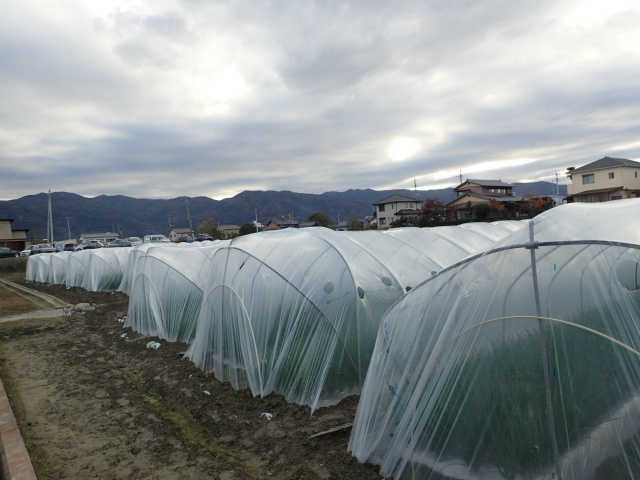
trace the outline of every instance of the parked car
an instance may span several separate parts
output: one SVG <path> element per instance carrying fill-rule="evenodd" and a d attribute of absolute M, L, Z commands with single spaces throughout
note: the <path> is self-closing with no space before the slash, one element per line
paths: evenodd
<path fill-rule="evenodd" d="M 207 240 L 214 240 L 212 239 L 214 238 L 207 234 L 198 234 L 195 239 L 196 241 L 201 242 Z"/>
<path fill-rule="evenodd" d="M 42 254 L 49 253 L 55 253 L 57 252 L 56 247 L 50 244 L 37 244 L 31 251 L 30 255 Z"/>
<path fill-rule="evenodd" d="M 134 247 L 139 245 L 143 242 L 142 241 L 139 237 L 129 237 L 126 239 L 130 244 L 130 246 Z"/>
<path fill-rule="evenodd" d="M 26 248 L 26 249 L 20 252 L 20 256 L 29 256 L 31 252 L 31 250 L 37 245 L 31 245 L 27 247 Z"/>
<path fill-rule="evenodd" d="M 88 249 L 92 249 L 103 248 L 105 245 L 101 242 L 97 240 L 89 240 L 75 247 L 75 251 L 80 251 Z"/>
<path fill-rule="evenodd" d="M 143 243 L 170 243 L 169 239 L 163 235 L 158 234 L 155 234 L 151 235 L 146 235 L 143 240 Z"/>
<path fill-rule="evenodd" d="M 67 243 L 65 244 L 64 244 L 61 250 L 62 251 L 75 251 L 75 249 L 77 246 L 77 244 L 75 243 Z"/>
<path fill-rule="evenodd" d="M 110 248 L 124 247 L 128 247 L 131 246 L 131 242 L 125 239 L 117 239 L 112 242 L 110 242 L 107 246 Z"/>
<path fill-rule="evenodd" d="M 13 250 L 7 247 L 0 247 L 0 258 L 16 257 L 20 257 L 21 253 L 20 251 Z"/>

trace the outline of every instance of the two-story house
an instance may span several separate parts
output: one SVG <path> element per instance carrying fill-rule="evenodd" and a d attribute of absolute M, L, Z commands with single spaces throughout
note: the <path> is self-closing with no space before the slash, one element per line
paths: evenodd
<path fill-rule="evenodd" d="M 523 198 L 514 194 L 512 185 L 498 180 L 476 180 L 469 179 L 453 189 L 457 197 L 446 205 L 446 216 L 448 220 L 455 220 L 472 219 L 475 206 L 482 204 L 490 204 L 495 201 L 499 204 L 505 204 L 508 202 L 521 202 Z"/>
<path fill-rule="evenodd" d="M 31 245 L 31 241 L 27 237 L 27 233 L 30 229 L 15 229 L 12 224 L 15 219 L 0 219 L 0 246 L 5 246 L 11 249 L 20 251 Z"/>
<path fill-rule="evenodd" d="M 578 202 L 591 203 L 630 198 L 640 198 L 640 162 L 619 158 L 605 157 L 581 167 L 574 169 L 569 172 L 572 184 L 567 186 L 569 195 L 567 202 Z"/>
<path fill-rule="evenodd" d="M 169 240 L 172 242 L 177 243 L 182 240 L 183 241 L 190 239 L 193 240 L 195 237 L 195 233 L 192 229 L 188 228 L 173 228 L 169 233 Z"/>
<path fill-rule="evenodd" d="M 372 204 L 375 208 L 375 214 L 377 221 L 377 228 L 388 228 L 392 222 L 398 220 L 404 216 L 413 216 L 422 214 L 422 202 L 417 199 L 395 194 Z"/>

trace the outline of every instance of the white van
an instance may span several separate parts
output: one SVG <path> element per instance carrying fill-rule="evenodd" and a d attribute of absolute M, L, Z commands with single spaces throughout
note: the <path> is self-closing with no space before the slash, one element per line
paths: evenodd
<path fill-rule="evenodd" d="M 153 234 L 155 235 L 148 235 L 144 236 L 143 243 L 168 243 L 170 242 L 168 238 L 166 236 L 158 234 Z"/>
<path fill-rule="evenodd" d="M 139 237 L 129 237 L 126 239 L 130 244 L 130 246 L 134 247 L 139 245 L 143 242 L 142 241 Z"/>

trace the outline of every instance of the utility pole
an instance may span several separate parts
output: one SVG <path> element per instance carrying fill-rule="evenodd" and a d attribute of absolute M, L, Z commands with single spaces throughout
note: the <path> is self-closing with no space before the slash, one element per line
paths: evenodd
<path fill-rule="evenodd" d="M 68 226 L 68 239 L 72 239 L 71 238 L 70 224 L 69 221 L 70 217 L 66 217 Z"/>
<path fill-rule="evenodd" d="M 558 173 L 556 169 L 555 173 L 556 179 L 556 196 L 559 196 L 559 188 L 558 177 Z"/>
<path fill-rule="evenodd" d="M 47 232 L 47 239 L 48 243 L 53 244 L 54 240 L 53 235 L 52 212 L 51 199 L 51 193 L 49 189 L 48 194 L 48 209 Z"/>
<path fill-rule="evenodd" d="M 257 209 L 255 209 L 255 220 L 256 232 L 257 234 L 259 230 L 258 227 L 257 210 Z"/>
<path fill-rule="evenodd" d="M 171 216 L 172 215 L 168 215 L 168 221 L 170 231 L 172 229 Z"/>
<path fill-rule="evenodd" d="M 189 210 L 189 204 L 188 199 L 189 198 L 185 197 L 185 201 L 188 219 L 191 236 L 192 235 L 194 234 L 192 223 L 192 221 Z"/>
<path fill-rule="evenodd" d="M 460 184 L 462 184 L 462 173 L 460 168 L 460 171 L 459 176 Z"/>

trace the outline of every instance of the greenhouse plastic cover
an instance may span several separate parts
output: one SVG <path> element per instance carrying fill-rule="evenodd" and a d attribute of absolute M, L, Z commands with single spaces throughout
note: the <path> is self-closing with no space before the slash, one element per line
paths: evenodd
<path fill-rule="evenodd" d="M 316 407 L 334 403 L 361 389 L 373 349 L 381 317 L 390 306 L 412 288 L 451 264 L 490 247 L 495 239 L 507 236 L 511 230 L 524 227 L 522 222 L 509 222 L 508 227 L 488 224 L 476 227 L 403 228 L 385 231 L 337 232 L 319 227 L 258 233 L 226 241 L 204 242 L 193 244 L 143 244 L 134 248 L 99 249 L 29 258 L 27 279 L 63 283 L 97 291 L 118 289 L 131 297 L 125 325 L 143 334 L 191 344 L 187 354 L 201 369 L 214 372 L 217 378 L 230 381 L 235 388 L 250 388 L 255 396 L 279 392 L 290 401 Z M 54 262 L 65 272 L 55 276 L 51 273 Z"/>
<path fill-rule="evenodd" d="M 219 248 L 229 243 L 228 241 L 200 242 L 194 245 L 182 244 L 169 248 L 163 245 L 142 249 L 133 255 L 135 263 L 131 262 L 128 267 L 132 280 L 127 279 L 130 301 L 125 327 L 130 327 L 136 331 L 149 335 L 157 336 L 171 342 L 177 341 L 190 343 L 193 338 L 203 296 L 209 280 L 208 276 L 211 258 Z"/>
<path fill-rule="evenodd" d="M 128 264 L 129 257 L 132 247 L 121 247 L 117 248 L 103 248 L 91 250 L 87 250 L 90 254 L 86 265 L 86 269 L 80 286 L 89 291 L 114 291 L 119 287 L 122 281 L 124 272 Z"/>
<path fill-rule="evenodd" d="M 403 229 L 384 233 L 372 231 L 343 233 L 317 227 L 306 229 L 290 229 L 239 237 L 216 251 L 211 260 L 207 282 L 208 288 L 203 299 L 194 340 L 186 354 L 199 368 L 213 372 L 218 379 L 231 382 L 235 389 L 250 388 L 254 395 L 266 395 L 272 392 L 283 394 L 290 402 L 310 405 L 312 409 L 337 402 L 350 394 L 359 392 L 368 367 L 380 320 L 386 309 L 411 288 L 438 271 L 448 262 L 459 260 L 492 244 L 490 240 L 473 232 L 453 227 L 441 235 L 429 231 L 437 229 Z"/>
<path fill-rule="evenodd" d="M 640 478 L 640 198 L 597 204 L 569 204 L 542 213 L 487 253 L 465 260 L 424 281 L 392 306 L 382 319 L 348 447 L 359 460 L 381 464 L 381 475 L 399 478 L 506 479 L 553 479 Z"/>

